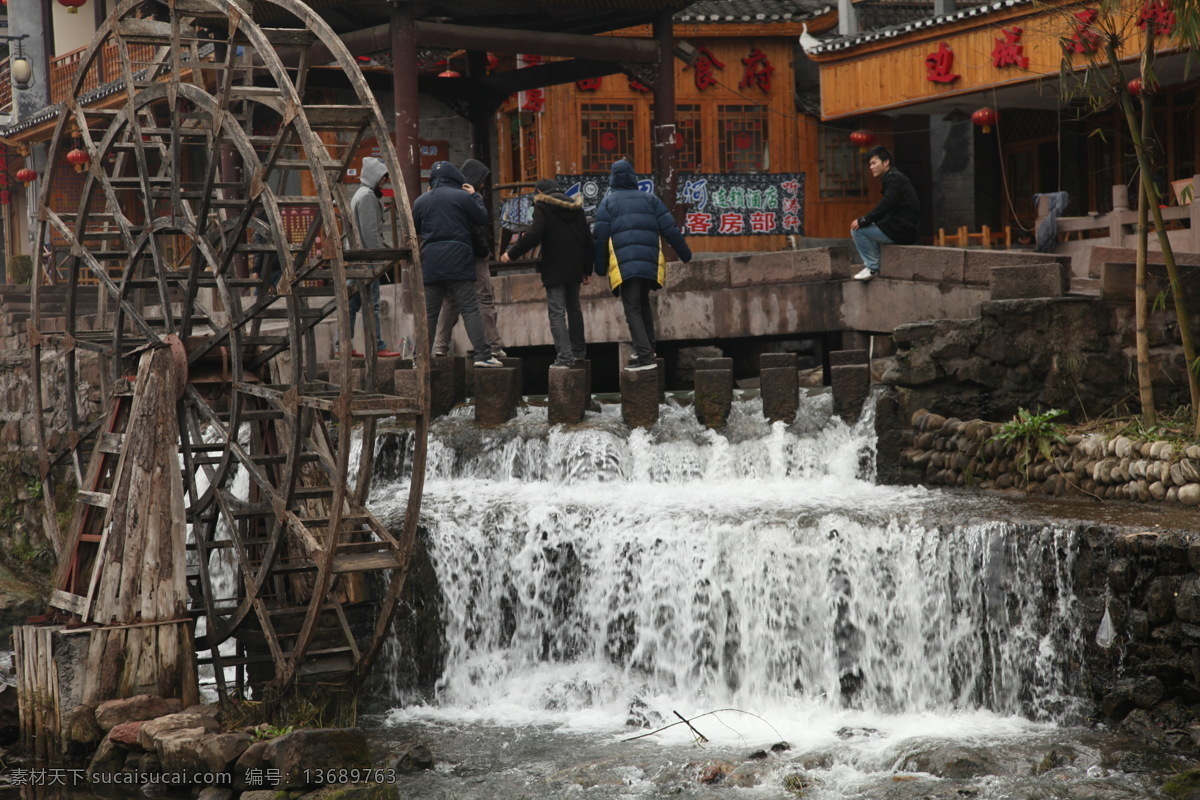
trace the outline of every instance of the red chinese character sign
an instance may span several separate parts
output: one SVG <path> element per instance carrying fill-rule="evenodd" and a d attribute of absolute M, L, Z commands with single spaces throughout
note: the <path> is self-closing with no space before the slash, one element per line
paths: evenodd
<path fill-rule="evenodd" d="M 741 59 L 744 69 L 743 75 L 738 85 L 740 89 L 756 88 L 768 93 L 771 89 L 771 75 L 775 68 L 771 65 L 767 55 L 757 48 L 753 48 L 747 56 Z"/>
<path fill-rule="evenodd" d="M 575 82 L 578 90 L 583 91 L 594 92 L 600 90 L 602 83 L 602 77 L 594 77 L 596 78 L 583 79 Z"/>
<path fill-rule="evenodd" d="M 1154 36 L 1168 35 L 1172 33 L 1176 23 L 1176 13 L 1171 9 L 1169 0 L 1147 0 L 1144 5 L 1139 16 L 1138 25 L 1143 30 L 1148 29 Z"/>
<path fill-rule="evenodd" d="M 539 112 L 543 111 L 546 102 L 543 88 L 537 88 L 523 91 L 518 94 L 518 105 L 521 111 Z M 543 56 L 535 54 L 527 54 L 517 56 L 518 69 L 542 64 L 544 60 Z"/>
<path fill-rule="evenodd" d="M 1099 14 L 1096 9 L 1085 9 L 1073 15 L 1073 33 L 1062 41 L 1065 51 L 1082 54 L 1096 52 L 1102 44 L 1103 35 L 1093 26 Z"/>
<path fill-rule="evenodd" d="M 941 42 L 936 51 L 926 56 L 924 63 L 926 70 L 926 76 L 929 81 L 939 83 L 951 83 L 958 80 L 961 76 L 953 73 L 954 53 L 946 42 Z"/>
<path fill-rule="evenodd" d="M 999 68 L 1014 66 L 1024 69 L 1028 68 L 1029 58 L 1023 54 L 1023 44 L 1021 43 L 1022 29 L 1018 27 L 1008 29 L 1002 29 L 1003 38 L 994 40 L 995 44 L 991 55 L 993 66 Z"/>
<path fill-rule="evenodd" d="M 684 234 L 701 236 L 722 235 L 773 235 L 803 234 L 805 174 L 801 173 L 753 174 L 721 174 L 680 172 L 677 199 L 685 208 Z M 558 175 L 558 182 L 567 188 L 568 196 L 583 195 L 585 209 L 593 209 L 606 193 L 608 175 Z M 639 182 L 641 191 L 653 192 L 653 184 L 647 179 Z M 501 210 L 502 221 L 516 213 Z"/>
<path fill-rule="evenodd" d="M 696 88 L 702 91 L 715 86 L 719 83 L 714 74 L 714 69 L 723 69 L 725 65 L 711 53 L 707 46 L 701 45 L 696 48 L 698 54 L 691 66 L 684 68 L 694 70 L 694 80 Z"/>

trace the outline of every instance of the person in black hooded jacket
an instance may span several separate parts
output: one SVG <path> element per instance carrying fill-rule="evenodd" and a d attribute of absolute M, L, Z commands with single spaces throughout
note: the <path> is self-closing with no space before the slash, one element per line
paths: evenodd
<path fill-rule="evenodd" d="M 472 228 L 472 245 L 475 257 L 475 285 L 480 317 L 493 356 L 504 357 L 503 343 L 498 328 L 490 264 L 494 248 L 494 239 L 490 222 Z M 446 355 L 449 351 L 453 330 L 460 317 L 459 310 L 452 297 L 447 296 L 443 304 L 436 334 L 431 331 L 434 338 L 434 355 Z M 491 171 L 483 162 L 473 158 L 464 161 L 461 170 L 467 184 L 471 185 L 479 192 L 485 195 Z"/>
<path fill-rule="evenodd" d="M 451 162 L 439 161 L 432 166 L 430 173 L 430 190 L 421 195 L 413 204 L 412 214 L 421 244 L 420 248 L 430 346 L 432 352 L 432 333 L 436 331 L 443 302 L 448 295 L 453 297 L 462 315 L 468 336 L 474 348 L 474 366 L 479 367 L 502 367 L 503 363 L 493 357 L 485 335 L 479 313 L 475 289 L 475 257 L 471 242 L 471 228 L 487 223 L 488 215 L 482 200 L 458 169 Z"/>
<path fill-rule="evenodd" d="M 581 194 L 572 199 L 566 196 L 555 181 L 544 178 L 535 184 L 533 220 L 530 229 L 500 257 L 505 264 L 541 244 L 541 258 L 539 270 L 546 293 L 550 328 L 556 351 L 556 359 L 551 368 L 571 368 L 576 361 L 586 357 L 586 340 L 580 300 L 580 285 L 588 283 L 592 267 L 593 238 L 584 214 Z"/>
<path fill-rule="evenodd" d="M 864 269 L 852 277 L 857 280 L 867 281 L 879 274 L 882 244 L 912 244 L 917 241 L 920 216 L 920 203 L 914 187 L 908 177 L 892 166 L 892 153 L 884 146 L 877 146 L 868 151 L 868 164 L 873 177 L 881 177 L 883 197 L 873 210 L 851 222 L 851 234 L 857 249 L 864 262 Z"/>

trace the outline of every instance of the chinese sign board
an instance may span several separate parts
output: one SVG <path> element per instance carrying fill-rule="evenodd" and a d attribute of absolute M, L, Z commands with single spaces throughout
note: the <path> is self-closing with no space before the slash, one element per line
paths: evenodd
<path fill-rule="evenodd" d="M 685 208 L 684 234 L 710 236 L 735 235 L 804 234 L 804 173 L 735 174 L 679 173 L 677 201 Z M 608 189 L 608 175 L 561 175 L 556 177 L 568 196 L 582 195 L 589 219 L 594 218 L 595 210 Z M 524 217 L 532 215 L 532 206 L 527 197 L 510 200 L 511 206 L 502 211 L 501 216 L 511 228 L 529 222 Z M 653 181 L 646 179 L 639 181 L 639 190 L 653 192 Z"/>

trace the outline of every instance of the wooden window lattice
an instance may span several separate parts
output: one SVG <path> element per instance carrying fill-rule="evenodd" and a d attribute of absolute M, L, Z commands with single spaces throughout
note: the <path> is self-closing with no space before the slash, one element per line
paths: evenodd
<path fill-rule="evenodd" d="M 583 144 L 582 163 L 584 172 L 606 172 L 616 160 L 623 158 L 633 161 L 634 135 L 634 107 L 630 104 L 582 104 L 581 109 L 581 119 Z"/>
<path fill-rule="evenodd" d="M 766 107 L 759 105 L 723 105 L 718 107 L 719 149 L 719 162 L 722 171 L 729 173 L 750 173 L 761 172 L 766 168 L 767 138 Z"/>
<path fill-rule="evenodd" d="M 860 153 L 857 146 L 850 142 L 848 131 L 822 126 L 819 130 L 818 158 L 819 162 L 819 192 L 821 198 L 841 198 L 866 196 L 868 189 L 868 173 L 864 165 L 864 154 Z"/>
<path fill-rule="evenodd" d="M 677 170 L 701 172 L 700 158 L 702 135 L 702 125 L 699 105 L 692 104 L 676 106 L 676 121 L 677 139 L 676 148 Z"/>

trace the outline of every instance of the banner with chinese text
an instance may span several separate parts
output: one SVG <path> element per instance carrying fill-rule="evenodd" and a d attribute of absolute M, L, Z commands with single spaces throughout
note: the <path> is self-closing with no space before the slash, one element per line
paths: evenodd
<path fill-rule="evenodd" d="M 684 231 L 685 235 L 804 235 L 804 173 L 736 174 L 680 173 L 678 181 L 678 202 L 686 209 Z M 569 197 L 582 193 L 589 220 L 594 218 L 595 208 L 608 190 L 608 175 L 560 175 L 556 178 Z M 653 182 L 648 179 L 639 180 L 639 190 L 653 192 Z"/>

